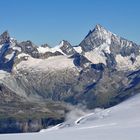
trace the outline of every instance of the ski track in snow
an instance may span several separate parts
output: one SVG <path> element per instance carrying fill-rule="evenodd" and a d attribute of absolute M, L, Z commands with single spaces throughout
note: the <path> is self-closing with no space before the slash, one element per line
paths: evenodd
<path fill-rule="evenodd" d="M 83 127 L 77 128 L 81 130 L 82 129 L 91 129 L 96 128 L 105 127 L 117 125 L 117 123 L 112 123 L 108 124 L 104 124 L 91 126 Z"/>

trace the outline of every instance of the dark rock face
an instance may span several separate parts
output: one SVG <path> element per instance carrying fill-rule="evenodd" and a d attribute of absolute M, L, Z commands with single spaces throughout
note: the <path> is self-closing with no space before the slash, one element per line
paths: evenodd
<path fill-rule="evenodd" d="M 0 36 L 0 45 L 10 41 L 10 36 L 8 32 L 6 31 L 1 35 Z"/>
<path fill-rule="evenodd" d="M 111 70 L 115 70 L 116 68 L 117 62 L 116 64 L 115 56 L 112 54 L 105 53 L 106 59 L 107 57 L 106 64 L 107 62 L 107 67 Z"/>
<path fill-rule="evenodd" d="M 63 40 L 60 44 L 62 44 L 62 46 L 60 48 L 64 54 L 68 55 L 72 55 L 77 52 L 73 49 L 73 48 L 71 44 L 67 41 Z"/>
<path fill-rule="evenodd" d="M 13 118 L 9 118 L 5 119 L 1 119 L 0 122 L 0 131 L 1 135 L 3 133 L 16 133 L 31 132 L 37 132 L 48 127 L 49 126 L 53 126 L 57 124 L 61 123 L 65 120 L 63 118 L 61 119 L 56 120 L 52 118 L 44 118 L 40 119 L 36 120 L 38 119 L 24 120 L 17 120 Z"/>
<path fill-rule="evenodd" d="M 1 84 L 0 87 L 0 101 L 1 99 L 0 106 L 0 133 L 14 133 L 33 132 L 37 132 L 50 126 L 57 125 L 55 124 L 62 123 L 64 120 L 64 115 L 62 111 L 65 110 L 61 105 L 61 103 L 57 108 L 56 104 L 51 105 L 51 103 L 49 103 L 46 105 L 39 105 L 39 101 L 38 103 L 37 103 L 30 101 L 29 101 L 25 98 L 24 98 L 7 88 L 5 85 Z M 51 107 L 53 109 L 47 112 Z M 45 102 L 42 100 L 40 103 Z M 59 112 L 60 110 L 60 114 Z"/>
<path fill-rule="evenodd" d="M 4 70 L 10 72 L 11 72 L 12 69 L 14 64 L 14 60 L 16 56 L 16 50 L 10 60 L 6 61 L 5 56 L 6 53 L 10 46 L 11 45 L 7 42 L 5 43 L 4 44 L 1 49 L 0 52 L 0 70 Z"/>
<path fill-rule="evenodd" d="M 15 91 L 10 90 L 7 86 L 1 83 L 0 86 L 0 96 L 1 104 L 7 103 L 12 104 L 10 103 L 16 101 L 14 102 L 18 101 L 23 100 L 25 99 L 22 97 L 20 97 L 13 92 Z"/>
<path fill-rule="evenodd" d="M 105 64 L 100 63 L 98 64 L 92 64 L 91 67 L 92 68 L 96 70 L 98 70 L 103 71 L 105 66 L 103 65 Z"/>
<path fill-rule="evenodd" d="M 84 39 L 80 44 L 81 48 L 82 46 L 83 51 L 87 52 L 92 50 L 94 48 L 99 46 L 105 42 L 106 42 L 106 35 L 105 37 L 102 33 L 106 32 L 104 33 L 106 34 L 109 32 L 105 30 L 102 26 L 98 25 L 96 25 L 96 26 L 93 30 L 93 31 L 90 30 L 86 37 Z"/>
<path fill-rule="evenodd" d="M 48 58 L 52 56 L 56 56 L 63 55 L 63 54 L 57 51 L 53 53 L 51 52 L 47 52 L 43 54 L 39 54 L 39 58 L 44 59 Z"/>
<path fill-rule="evenodd" d="M 89 63 L 91 63 L 89 60 L 82 55 L 78 53 L 76 53 L 69 58 L 72 58 L 74 59 L 73 62 L 75 66 L 80 67 L 84 67 L 84 64 Z"/>
<path fill-rule="evenodd" d="M 18 44 L 21 48 L 23 52 L 28 54 L 35 58 L 38 58 L 39 56 L 38 49 L 37 51 L 37 46 L 35 46 L 32 42 L 28 40 L 29 41 L 25 41 Z"/>

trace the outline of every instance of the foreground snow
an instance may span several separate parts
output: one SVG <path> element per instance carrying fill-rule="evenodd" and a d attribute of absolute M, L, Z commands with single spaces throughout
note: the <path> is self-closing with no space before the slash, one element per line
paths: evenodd
<path fill-rule="evenodd" d="M 60 124 L 52 128 L 46 130 L 42 130 L 40 133 L 20 134 L 12 134 L 0 135 L 0 139 L 3 140 L 32 140 L 30 139 L 39 140 L 90 140 L 139 140 L 140 134 L 140 94 L 139 94 L 124 102 L 118 105 L 108 109 L 102 110 L 103 109 L 98 109 L 94 111 L 91 113 L 85 115 L 72 122 L 69 121 L 62 124 Z"/>

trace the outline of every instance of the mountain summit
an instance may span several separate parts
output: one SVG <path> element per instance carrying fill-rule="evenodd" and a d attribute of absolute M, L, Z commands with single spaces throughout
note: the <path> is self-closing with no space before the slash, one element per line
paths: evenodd
<path fill-rule="evenodd" d="M 111 44 L 111 38 L 113 35 L 113 33 L 112 33 L 104 28 L 104 27 L 99 24 L 98 23 L 92 31 L 90 30 L 88 34 L 80 44 L 81 47 L 82 45 L 83 50 L 86 51 L 92 50 L 94 48 L 99 46 L 104 43 Z"/>
<path fill-rule="evenodd" d="M 9 41 L 10 37 L 9 33 L 7 32 L 9 31 L 7 31 L 3 32 L 0 36 L 0 45 L 8 41 Z"/>

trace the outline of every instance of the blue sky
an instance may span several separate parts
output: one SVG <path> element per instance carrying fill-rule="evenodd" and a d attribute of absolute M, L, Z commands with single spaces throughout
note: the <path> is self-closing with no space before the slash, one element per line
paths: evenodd
<path fill-rule="evenodd" d="M 14 37 L 19 41 L 31 39 L 35 44 L 42 44 L 47 43 L 53 46 L 57 45 L 60 41 L 64 39 L 70 41 L 74 45 L 79 44 L 86 35 L 90 29 L 93 29 L 95 25 L 99 23 L 111 31 L 121 36 L 129 39 L 134 41 L 140 45 L 140 0 L 0 0 L 0 30 L 1 34 L 4 30 L 8 30 L 12 37 Z"/>

